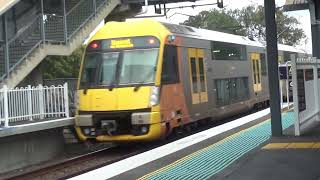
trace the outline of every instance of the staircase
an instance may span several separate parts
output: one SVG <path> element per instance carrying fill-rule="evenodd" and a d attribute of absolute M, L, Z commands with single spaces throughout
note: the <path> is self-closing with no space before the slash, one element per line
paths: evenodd
<path fill-rule="evenodd" d="M 8 43 L 9 67 L 9 71 L 6 73 L 5 52 L 5 48 L 0 46 L 0 84 L 5 84 L 9 87 L 15 87 L 48 55 L 70 55 L 76 48 L 80 46 L 83 42 L 100 22 L 106 17 L 120 4 L 120 0 L 66 0 L 63 8 L 50 9 L 50 7 L 44 7 L 43 13 L 41 13 L 30 22 L 14 37 L 10 39 Z"/>

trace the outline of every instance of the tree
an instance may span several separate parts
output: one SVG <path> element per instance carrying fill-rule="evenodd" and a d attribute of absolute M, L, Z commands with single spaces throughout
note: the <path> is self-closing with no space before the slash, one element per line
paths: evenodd
<path fill-rule="evenodd" d="M 40 66 L 43 74 L 43 78 L 46 79 L 67 78 L 77 78 L 79 73 L 81 59 L 84 51 L 84 47 L 82 46 L 76 50 L 69 56 L 49 56 L 44 59 Z"/>
<path fill-rule="evenodd" d="M 248 38 L 260 41 L 265 41 L 266 34 L 265 33 L 265 29 L 264 6 L 249 6 L 239 10 L 240 9 L 230 10 L 223 9 L 221 10 L 213 9 L 209 11 L 204 11 L 200 12 L 197 16 L 191 17 L 181 24 L 195 27 L 225 32 L 250 37 Z M 297 28 L 300 24 L 296 18 L 285 15 L 282 9 L 277 9 L 276 13 L 276 17 L 278 34 L 278 39 L 279 43 L 290 45 L 298 45 L 306 36 L 302 28 Z"/>

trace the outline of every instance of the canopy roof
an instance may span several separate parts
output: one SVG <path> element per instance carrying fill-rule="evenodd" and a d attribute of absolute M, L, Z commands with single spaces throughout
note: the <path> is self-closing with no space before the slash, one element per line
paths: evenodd
<path fill-rule="evenodd" d="M 21 0 L 0 0 L 0 15 L 1 15 L 9 9 L 20 1 Z"/>
<path fill-rule="evenodd" d="M 289 11 L 304 10 L 309 8 L 308 0 L 286 0 L 284 7 L 285 12 L 286 11 Z"/>

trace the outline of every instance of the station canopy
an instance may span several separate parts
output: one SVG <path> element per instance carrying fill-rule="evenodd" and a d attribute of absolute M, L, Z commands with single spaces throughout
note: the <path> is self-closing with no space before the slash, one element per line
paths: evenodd
<path fill-rule="evenodd" d="M 18 0 L 0 0 L 0 15 L 1 15 L 17 3 L 20 1 Z"/>
<path fill-rule="evenodd" d="M 302 10 L 309 9 L 309 7 L 308 0 L 286 0 L 284 7 L 284 10 L 287 11 L 291 11 Z"/>

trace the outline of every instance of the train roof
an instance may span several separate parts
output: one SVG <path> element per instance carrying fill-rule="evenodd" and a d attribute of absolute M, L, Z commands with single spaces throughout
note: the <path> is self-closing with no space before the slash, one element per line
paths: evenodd
<path fill-rule="evenodd" d="M 222 42 L 238 44 L 259 47 L 265 48 L 265 44 L 258 41 L 253 41 L 246 37 L 227 33 L 209 30 L 196 28 L 182 25 L 173 24 L 162 22 L 152 19 L 140 19 L 136 20 L 124 22 L 109 22 L 94 35 L 91 40 L 99 39 L 112 38 L 135 36 L 153 35 L 160 39 L 166 38 L 168 34 L 169 35 L 173 34 L 181 36 L 213 41 L 217 41 Z M 305 52 L 292 46 L 285 45 L 279 44 L 277 48 L 281 51 L 287 51 L 301 53 L 307 54 Z"/>
<path fill-rule="evenodd" d="M 230 43 L 260 47 L 265 47 L 265 44 L 262 43 L 258 41 L 255 41 L 251 40 L 247 37 L 232 34 L 216 31 L 204 29 L 201 29 L 188 26 L 172 24 L 162 22 L 162 23 L 170 32 L 174 34 L 179 35 L 201 39 Z M 301 53 L 307 53 L 303 51 L 292 46 L 280 44 L 278 44 L 278 49 L 281 51 L 287 51 Z"/>

